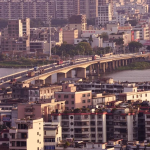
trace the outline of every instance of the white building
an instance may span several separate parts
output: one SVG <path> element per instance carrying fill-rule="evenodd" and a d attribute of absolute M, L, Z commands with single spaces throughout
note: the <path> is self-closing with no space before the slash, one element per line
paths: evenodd
<path fill-rule="evenodd" d="M 53 122 L 49 123 L 48 122 L 44 123 L 44 149 L 46 150 L 50 149 L 48 150 L 56 149 L 57 145 L 61 142 L 59 141 L 62 141 L 62 126 L 61 128 L 60 123 Z"/>
<path fill-rule="evenodd" d="M 140 40 L 149 40 L 149 28 L 148 24 L 145 24 L 141 25 L 135 25 L 137 26 L 133 27 L 133 30 L 134 32 L 139 31 L 140 33 Z"/>
<path fill-rule="evenodd" d="M 10 137 L 9 140 L 9 149 L 12 150 L 16 149 L 37 150 L 44 150 L 44 143 L 43 136 L 44 138 L 43 132 L 44 134 L 43 125 L 43 118 L 35 120 L 25 119 L 18 119 L 16 120 L 17 128 L 13 128 L 9 130 Z"/>

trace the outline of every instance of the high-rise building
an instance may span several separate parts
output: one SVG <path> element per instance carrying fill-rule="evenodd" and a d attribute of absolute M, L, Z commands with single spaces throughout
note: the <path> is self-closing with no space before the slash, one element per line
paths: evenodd
<path fill-rule="evenodd" d="M 57 0 L 56 13 L 57 14 L 56 17 L 58 19 L 67 19 L 73 15 L 79 14 L 79 0 L 74 0 L 70 1 L 66 0 Z"/>
<path fill-rule="evenodd" d="M 86 15 L 88 19 L 97 17 L 98 13 L 98 0 L 53 0 L 8 0 L 0 0 L 0 18 L 9 19 L 20 19 L 28 17 L 29 18 L 41 19 L 42 21 L 47 22 L 48 17 L 51 16 L 53 17 L 51 18 L 63 19 L 67 19 L 73 15 L 77 15 L 82 14 Z M 108 3 L 106 2 L 99 2 L 100 4 L 103 3 Z M 105 0 L 108 1 L 110 0 Z"/>
<path fill-rule="evenodd" d="M 24 0 L 14 0 L 16 1 L 10 0 L 0 0 L 0 18 L 9 19 L 20 19 L 28 17 L 29 18 L 33 18 L 40 19 L 44 21 L 47 21 L 48 16 L 52 16 L 54 19 L 56 16 L 56 5 L 55 0 L 30 0 L 32 1 Z"/>
<path fill-rule="evenodd" d="M 80 0 L 79 11 L 80 9 L 80 14 L 82 14 L 86 15 L 87 19 L 96 18 L 98 15 L 98 0 Z"/>
<path fill-rule="evenodd" d="M 20 51 L 29 52 L 30 50 L 30 19 L 28 18 L 24 19 L 20 19 L 18 20 L 16 19 L 12 19 L 8 21 L 8 28 L 4 29 L 4 31 L 7 30 L 6 34 L 2 36 L 1 45 L 1 51 Z"/>

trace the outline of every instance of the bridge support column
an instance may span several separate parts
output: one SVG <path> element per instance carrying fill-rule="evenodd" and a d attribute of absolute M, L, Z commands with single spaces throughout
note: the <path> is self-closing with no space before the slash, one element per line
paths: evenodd
<path fill-rule="evenodd" d="M 103 72 L 104 74 L 106 70 L 106 66 L 104 62 L 103 64 L 103 68 L 102 66 Z"/>
<path fill-rule="evenodd" d="M 111 71 L 113 70 L 113 63 L 112 62 L 108 62 L 108 71 L 112 72 Z"/>
<path fill-rule="evenodd" d="M 86 68 L 77 68 L 77 78 L 86 78 Z"/>
<path fill-rule="evenodd" d="M 93 71 L 92 66 L 91 64 L 89 67 L 89 74 L 91 75 Z"/>
<path fill-rule="evenodd" d="M 118 67 L 118 61 L 115 61 L 116 67 L 117 69 Z"/>
<path fill-rule="evenodd" d="M 116 69 L 115 62 L 116 61 L 112 61 L 112 69 L 115 70 Z"/>
<path fill-rule="evenodd" d="M 121 65 L 121 60 L 117 61 L 119 62 L 119 68 Z"/>
<path fill-rule="evenodd" d="M 49 77 L 45 79 L 45 83 L 52 84 L 52 76 L 49 76 Z"/>
<path fill-rule="evenodd" d="M 129 65 L 128 64 L 128 60 L 127 59 L 123 60 L 125 61 L 125 66 Z"/>
<path fill-rule="evenodd" d="M 124 65 L 124 60 L 121 60 L 121 63 L 123 67 Z"/>
<path fill-rule="evenodd" d="M 71 70 L 67 72 L 67 78 L 73 78 L 72 71 L 73 70 Z"/>
<path fill-rule="evenodd" d="M 57 82 L 59 83 L 61 79 L 68 77 L 67 76 L 67 74 L 65 73 L 57 73 Z"/>
<path fill-rule="evenodd" d="M 96 71 L 98 77 L 100 74 L 100 64 L 98 62 L 96 65 Z"/>

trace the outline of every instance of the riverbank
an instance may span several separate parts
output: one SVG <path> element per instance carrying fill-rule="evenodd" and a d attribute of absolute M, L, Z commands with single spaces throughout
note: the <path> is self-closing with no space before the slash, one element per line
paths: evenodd
<path fill-rule="evenodd" d="M 35 66 L 39 66 L 46 65 L 52 63 L 53 63 L 53 61 L 45 60 L 34 60 L 26 59 L 22 59 L 20 60 L 14 60 L 10 61 L 12 60 L 7 61 L 9 60 L 5 61 L 0 61 L 0 68 L 30 68 Z"/>
<path fill-rule="evenodd" d="M 134 62 L 132 63 L 127 66 L 123 66 L 116 69 L 118 71 L 131 70 L 139 70 L 150 69 L 150 62 Z"/>

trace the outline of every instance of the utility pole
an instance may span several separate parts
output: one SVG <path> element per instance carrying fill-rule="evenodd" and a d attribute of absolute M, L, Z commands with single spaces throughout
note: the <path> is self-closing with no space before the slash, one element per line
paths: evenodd
<path fill-rule="evenodd" d="M 51 58 L 51 21 L 52 17 L 50 16 L 48 17 L 49 25 L 49 55 Z"/>

